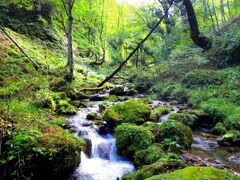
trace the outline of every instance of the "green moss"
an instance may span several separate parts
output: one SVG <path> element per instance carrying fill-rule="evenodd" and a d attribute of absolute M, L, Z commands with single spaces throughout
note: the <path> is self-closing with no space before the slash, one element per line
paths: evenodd
<path fill-rule="evenodd" d="M 147 124 L 144 125 L 154 134 L 156 141 L 157 142 L 163 145 L 163 148 L 167 150 L 175 152 L 176 150 L 176 148 L 178 148 L 177 151 L 179 151 L 181 149 L 185 149 L 190 148 L 193 141 L 193 138 L 191 130 L 188 126 L 185 125 L 180 122 L 172 120 L 168 120 L 160 124 L 153 123 Z"/>
<path fill-rule="evenodd" d="M 164 115 L 169 113 L 174 109 L 170 106 L 162 106 L 164 105 L 160 106 L 154 109 L 151 114 L 151 117 L 150 117 L 152 121 L 156 121 L 154 122 L 158 121 L 159 118 Z"/>
<path fill-rule="evenodd" d="M 107 97 L 105 101 L 112 102 L 117 102 L 118 101 L 118 97 L 115 95 L 111 95 Z"/>
<path fill-rule="evenodd" d="M 67 115 L 76 114 L 77 110 L 76 107 L 72 106 L 74 105 L 69 104 L 67 100 L 60 100 L 59 102 L 58 100 L 56 111 L 57 113 Z"/>
<path fill-rule="evenodd" d="M 86 118 L 89 120 L 95 120 L 97 117 L 97 113 L 96 112 L 92 112 L 88 114 L 87 114 Z"/>
<path fill-rule="evenodd" d="M 169 118 L 170 119 L 178 121 L 193 129 L 195 129 L 197 126 L 197 119 L 198 119 L 196 115 L 192 114 L 184 113 L 174 113 L 170 115 Z"/>
<path fill-rule="evenodd" d="M 219 122 L 212 128 L 211 132 L 214 134 L 221 135 L 226 133 L 226 128 L 223 123 Z"/>
<path fill-rule="evenodd" d="M 154 144 L 150 146 L 146 149 L 141 150 L 137 151 L 134 155 L 134 159 L 133 161 L 136 166 L 140 166 L 152 164 L 153 163 L 160 159 L 160 158 L 164 156 L 164 153 L 162 149 L 161 150 L 161 145 L 159 144 Z"/>
<path fill-rule="evenodd" d="M 145 121 L 149 120 L 151 111 L 149 107 L 140 100 L 127 100 L 129 101 L 122 102 L 112 106 L 108 109 L 106 111 L 103 116 L 103 119 L 111 124 L 116 125 L 116 124 L 127 123 L 143 124 Z"/>
<path fill-rule="evenodd" d="M 234 110 L 230 115 L 228 115 L 224 121 L 224 125 L 229 129 L 240 129 L 240 108 L 238 107 L 235 109 Z"/>
<path fill-rule="evenodd" d="M 184 167 L 184 165 L 182 161 L 176 160 L 171 160 L 167 162 L 162 161 L 158 161 L 155 163 L 141 167 L 141 168 L 134 172 L 123 176 L 123 180 L 143 180 L 149 177 L 153 177 L 152 176 L 167 172 L 177 169 Z"/>
<path fill-rule="evenodd" d="M 196 167 L 190 166 L 192 167 L 189 167 L 169 173 L 151 177 L 152 178 L 148 178 L 148 180 L 171 180 L 175 179 L 188 180 L 193 180 L 191 179 L 197 180 L 201 180 L 205 179 L 214 180 L 218 179 L 219 180 L 227 180 L 225 179 L 238 180 L 239 178 L 239 177 L 230 172 L 223 170 L 210 167 L 202 167 L 194 166 Z"/>
<path fill-rule="evenodd" d="M 230 130 L 232 131 L 227 131 L 226 134 L 224 134 L 218 142 L 220 145 L 229 146 L 240 146 L 240 131 L 234 130 Z"/>
<path fill-rule="evenodd" d="M 118 149 L 121 154 L 132 159 L 133 159 L 133 157 L 134 153 L 138 151 L 146 148 L 150 146 L 154 141 L 154 137 L 152 133 L 144 127 L 126 123 L 123 124 L 118 126 L 117 125 L 115 132 L 116 140 L 116 144 Z"/>

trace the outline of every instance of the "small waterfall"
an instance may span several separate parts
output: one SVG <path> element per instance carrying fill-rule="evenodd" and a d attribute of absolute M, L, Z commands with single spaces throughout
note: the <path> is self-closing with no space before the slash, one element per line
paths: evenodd
<path fill-rule="evenodd" d="M 76 115 L 69 118 L 69 122 L 78 129 L 76 134 L 82 137 L 91 141 L 91 156 L 89 157 L 83 152 L 81 152 L 81 163 L 77 169 L 75 173 L 75 179 L 80 180 L 115 180 L 120 179 L 125 174 L 134 170 L 134 167 L 132 163 L 123 157 L 122 157 L 117 154 L 116 141 L 114 137 L 110 134 L 103 136 L 99 135 L 94 124 L 86 119 L 86 115 L 91 112 L 98 112 L 98 106 L 103 102 L 90 102 L 92 103 L 90 108 L 85 108 L 81 109 Z"/>

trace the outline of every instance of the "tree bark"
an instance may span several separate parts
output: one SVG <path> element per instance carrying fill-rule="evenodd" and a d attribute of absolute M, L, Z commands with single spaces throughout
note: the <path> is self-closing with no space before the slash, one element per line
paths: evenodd
<path fill-rule="evenodd" d="M 200 36 L 200 33 L 198 24 L 194 9 L 192 4 L 190 0 L 183 0 L 183 3 L 186 8 L 187 13 L 188 17 L 188 19 L 190 27 L 190 34 L 192 39 L 195 44 L 202 48 L 207 50 L 211 48 L 212 42 L 209 38 L 204 36 Z"/>
<path fill-rule="evenodd" d="M 64 0 L 62 0 L 63 5 L 67 15 L 67 74 L 65 78 L 67 82 L 72 83 L 72 82 L 74 78 L 73 72 L 74 66 L 73 53 L 72 40 L 73 22 L 73 17 L 72 13 L 75 0 L 67 0 L 67 4 L 65 4 Z"/>

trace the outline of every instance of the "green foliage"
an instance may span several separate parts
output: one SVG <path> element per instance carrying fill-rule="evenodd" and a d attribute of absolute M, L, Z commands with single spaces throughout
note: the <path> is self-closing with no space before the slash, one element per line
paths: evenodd
<path fill-rule="evenodd" d="M 147 105 L 140 100 L 127 100 L 127 101 L 119 103 L 110 107 L 111 108 L 107 109 L 103 116 L 103 119 L 113 125 L 124 123 L 133 123 L 138 124 L 140 125 L 149 120 L 151 111 L 148 105 Z"/>
<path fill-rule="evenodd" d="M 131 124 L 124 123 L 124 124 L 117 126 L 115 130 L 116 142 L 117 147 L 120 153 L 125 156 L 131 158 L 129 159 L 133 159 L 133 156 L 135 152 L 148 148 L 154 141 L 154 137 L 152 133 L 150 131 L 143 127 Z"/>
<path fill-rule="evenodd" d="M 223 81 L 224 79 L 223 80 L 216 71 L 210 70 L 199 69 L 190 72 L 186 74 L 182 81 L 183 84 L 188 88 L 200 87 L 212 85 L 219 85 L 224 82 Z"/>
<path fill-rule="evenodd" d="M 167 180 L 178 179 L 189 180 L 194 179 L 198 180 L 207 179 L 212 180 L 217 179 L 222 180 L 229 179 L 236 180 L 240 178 L 234 174 L 233 173 L 211 167 L 205 167 L 191 166 L 180 170 L 177 170 L 173 172 L 156 176 L 154 176 L 150 178 L 147 179 L 150 180 L 157 180 L 162 179 Z"/>
<path fill-rule="evenodd" d="M 226 133 L 226 128 L 223 123 L 219 122 L 211 129 L 211 132 L 214 134 L 221 135 Z"/>

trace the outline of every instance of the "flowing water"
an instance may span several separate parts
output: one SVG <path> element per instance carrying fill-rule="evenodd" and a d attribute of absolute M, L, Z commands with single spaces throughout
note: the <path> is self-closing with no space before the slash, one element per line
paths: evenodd
<path fill-rule="evenodd" d="M 110 133 L 104 136 L 99 134 L 97 130 L 97 126 L 93 122 L 86 119 L 87 114 L 91 112 L 99 112 L 99 105 L 103 102 L 88 102 L 88 108 L 81 108 L 77 114 L 73 116 L 68 119 L 71 125 L 76 128 L 76 134 L 84 139 L 90 140 L 91 149 L 90 150 L 90 157 L 82 151 L 81 154 L 81 163 L 75 172 L 74 179 L 81 180 L 116 180 L 120 179 L 125 174 L 133 171 L 134 167 L 132 163 L 125 158 L 117 154 L 116 141 L 114 137 Z M 191 149 L 185 153 L 190 157 L 189 161 L 195 158 L 196 164 L 201 164 L 201 162 L 205 162 L 201 165 L 207 165 L 216 167 L 221 168 L 226 168 L 232 170 L 233 172 L 240 173 L 240 148 L 230 147 L 222 147 L 218 145 L 217 140 L 218 137 L 210 136 L 212 137 L 205 137 L 201 135 L 201 131 L 193 131 L 194 138 L 194 142 Z M 178 110 L 177 106 L 173 106 L 173 111 L 168 114 L 163 116 L 159 118 L 159 123 L 163 122 L 167 120 L 170 114 L 177 112 Z M 160 101 L 152 101 L 150 105 L 152 109 L 160 105 L 170 105 L 169 103 Z"/>
<path fill-rule="evenodd" d="M 85 139 L 90 140 L 91 144 L 91 148 L 90 157 L 83 152 L 81 152 L 81 163 L 75 172 L 74 179 L 81 180 L 115 180 L 120 179 L 125 174 L 134 170 L 134 167 L 132 163 L 123 157 L 119 156 L 117 153 L 115 138 L 110 134 L 103 136 L 98 134 L 97 127 L 93 123 L 93 122 L 86 119 L 87 114 L 91 112 L 98 112 L 98 106 L 103 102 L 89 102 L 90 108 L 84 108 L 80 109 L 77 115 L 73 116 L 69 118 L 69 122 L 76 128 L 77 135 Z"/>

